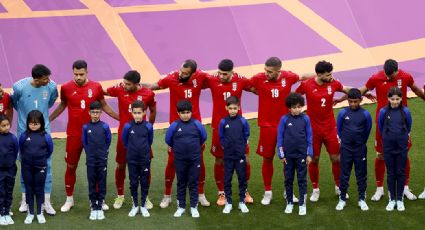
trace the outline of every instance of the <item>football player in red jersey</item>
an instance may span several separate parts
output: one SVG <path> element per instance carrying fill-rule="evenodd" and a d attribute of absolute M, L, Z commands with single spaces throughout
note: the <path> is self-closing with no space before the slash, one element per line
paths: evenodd
<path fill-rule="evenodd" d="M 225 205 L 226 200 L 224 192 L 224 176 L 223 149 L 220 143 L 218 132 L 219 123 L 222 118 L 228 116 L 228 112 L 226 109 L 226 100 L 231 96 L 235 96 L 241 100 L 243 90 L 248 91 L 252 91 L 252 84 L 249 79 L 236 73 L 233 71 L 234 65 L 233 61 L 229 59 L 223 59 L 219 64 L 217 73 L 208 77 L 206 87 L 210 88 L 213 102 L 212 129 L 212 142 L 210 152 L 215 157 L 214 172 L 214 176 L 218 191 L 218 196 L 217 205 L 221 206 Z M 249 181 L 250 173 L 250 166 L 247 155 L 246 160 L 247 165 L 246 170 L 246 175 L 247 181 Z M 253 203 L 253 199 L 248 192 L 246 192 L 245 201 L 247 203 Z M 246 154 L 249 155 L 249 146 L 247 145 L 246 150 Z M 238 114 L 242 114 L 242 109 L 240 109 Z"/>
<path fill-rule="evenodd" d="M 149 117 L 148 119 L 151 124 L 154 124 L 156 116 L 156 107 L 155 94 L 148 88 L 141 86 L 140 83 L 141 76 L 137 71 L 131 70 L 126 73 L 123 78 L 123 82 L 112 87 L 107 88 L 105 94 L 112 97 L 117 97 L 119 110 L 119 120 L 120 122 L 118 130 L 118 139 L 116 149 L 117 153 L 116 158 L 117 165 L 115 173 L 115 180 L 117 191 L 117 197 L 116 197 L 113 205 L 115 209 L 120 209 L 124 201 L 124 183 L 126 175 L 126 150 L 122 140 L 122 133 L 124 125 L 128 122 L 133 119 L 131 112 L 131 103 L 137 100 L 142 101 L 149 110 Z M 146 208 L 151 209 L 153 205 L 147 197 L 146 204 Z M 146 116 L 142 119 L 146 119 Z"/>
<path fill-rule="evenodd" d="M 318 165 L 322 144 L 324 144 L 329 154 L 332 165 L 332 169 L 335 185 L 335 191 L 338 196 L 340 194 L 339 185 L 340 176 L 339 143 L 336 127 L 336 123 L 333 111 L 333 99 L 335 92 L 341 92 L 348 93 L 349 88 L 344 86 L 337 80 L 333 79 L 332 73 L 333 67 L 331 63 L 325 61 L 321 61 L 316 64 L 315 68 L 316 76 L 313 78 L 302 82 L 296 90 L 296 93 L 305 94 L 307 101 L 307 113 L 310 117 L 313 133 L 313 157 L 312 161 L 309 165 L 309 173 L 313 188 L 313 192 L 309 200 L 316 203 L 319 199 L 320 194 L 319 185 L 319 170 Z"/>
<path fill-rule="evenodd" d="M 5 115 L 7 116 L 11 125 L 13 118 L 13 108 L 11 104 L 10 95 L 4 91 L 1 82 L 0 85 L 0 114 Z"/>
<path fill-rule="evenodd" d="M 90 122 L 89 109 L 90 104 L 95 101 L 99 101 L 102 105 L 102 109 L 110 116 L 118 120 L 118 116 L 105 101 L 102 87 L 98 82 L 92 81 L 87 78 L 88 74 L 86 61 L 82 60 L 76 60 L 72 66 L 74 79 L 67 82 L 61 86 L 60 95 L 61 101 L 57 108 L 50 114 L 49 118 L 51 122 L 58 117 L 67 107 L 68 109 L 68 121 L 66 135 L 67 133 L 65 162 L 67 163 L 64 182 L 67 197 L 65 203 L 61 208 L 61 212 L 68 212 L 74 205 L 73 193 L 76 180 L 76 171 L 83 147 L 82 140 L 82 128 L 84 124 Z M 102 206 L 103 209 L 109 209 L 105 203 Z"/>
<path fill-rule="evenodd" d="M 272 198 L 272 178 L 274 169 L 273 166 L 273 160 L 276 151 L 277 131 L 278 125 L 281 117 L 290 111 L 286 107 L 285 101 L 287 96 L 290 92 L 293 85 L 300 81 L 309 78 L 306 76 L 300 76 L 290 71 L 281 70 L 282 66 L 282 61 L 276 57 L 270 57 L 265 63 L 265 72 L 257 74 L 251 78 L 253 89 L 258 95 L 258 125 L 260 128 L 260 136 L 258 142 L 257 153 L 263 158 L 262 169 L 262 173 L 265 192 L 261 203 L 264 205 L 269 205 Z M 295 197 L 294 202 L 298 202 Z"/>
<path fill-rule="evenodd" d="M 170 94 L 170 117 L 169 122 L 170 124 L 179 118 L 176 112 L 177 110 L 176 106 L 178 101 L 185 99 L 192 103 L 192 117 L 202 122 L 199 105 L 199 100 L 202 89 L 208 76 L 208 74 L 197 69 L 197 62 L 191 59 L 189 59 L 184 61 L 184 62 L 178 71 L 174 71 L 158 81 L 157 83 L 151 84 L 143 84 L 153 90 L 169 88 Z M 168 207 L 171 201 L 171 190 L 175 175 L 174 154 L 172 149 L 168 147 L 168 159 L 165 174 L 165 191 L 164 196 L 160 204 L 161 209 Z M 209 206 L 210 204 L 206 198 L 204 193 L 205 173 L 205 166 L 202 156 L 201 161 L 199 183 L 199 203 L 203 206 Z M 205 147 L 203 144 L 203 151 Z"/>
<path fill-rule="evenodd" d="M 407 89 L 408 87 L 419 97 L 425 100 L 424 94 L 420 88 L 416 85 L 412 76 L 408 73 L 398 68 L 398 64 L 396 60 L 389 59 L 385 61 L 383 70 L 371 76 L 363 87 L 360 88 L 361 92 L 365 93 L 374 89 L 376 90 L 377 102 L 375 121 L 376 125 L 380 109 L 388 105 L 388 92 L 390 88 L 395 86 L 400 88 L 402 92 L 402 102 L 404 106 L 407 106 Z M 382 141 L 381 136 L 379 133 L 379 129 L 376 129 L 375 142 L 375 148 L 377 155 L 375 162 L 375 176 L 377 187 L 375 194 L 370 198 L 374 201 L 379 201 L 384 194 L 383 184 L 385 173 L 385 164 L 382 147 Z M 416 200 L 416 196 L 411 192 L 408 186 L 410 177 L 410 161 L 408 157 L 406 164 L 406 178 L 404 191 L 404 195 L 410 200 Z M 411 142 L 409 142 L 409 149 L 411 145 Z"/>

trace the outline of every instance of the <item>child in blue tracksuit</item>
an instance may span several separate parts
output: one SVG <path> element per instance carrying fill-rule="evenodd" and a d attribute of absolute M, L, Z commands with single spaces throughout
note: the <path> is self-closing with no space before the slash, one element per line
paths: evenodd
<path fill-rule="evenodd" d="M 14 224 L 14 222 L 10 215 L 10 209 L 12 204 L 13 194 L 13 190 L 15 182 L 15 178 L 17 171 L 16 160 L 19 149 L 19 145 L 16 136 L 10 133 L 10 122 L 6 116 L 0 114 L 0 177 L 0 225 L 5 225 Z"/>
<path fill-rule="evenodd" d="M 145 205 L 149 189 L 149 181 L 151 158 L 151 146 L 153 142 L 153 137 L 154 137 L 152 124 L 144 120 L 146 112 L 145 106 L 142 101 L 134 101 L 131 105 L 131 112 L 134 120 L 125 124 L 122 134 L 122 139 L 126 149 L 126 159 L 128 167 L 130 183 L 130 188 L 133 202 L 133 206 L 129 214 L 130 217 L 134 217 L 138 212 L 139 208 L 138 195 L 138 188 L 140 183 L 141 191 L 141 196 L 140 211 L 144 217 L 149 217 L 150 215 Z"/>
<path fill-rule="evenodd" d="M 278 156 L 284 165 L 285 186 L 287 202 L 285 213 L 292 213 L 293 207 L 293 183 L 295 171 L 297 174 L 300 195 L 299 204 L 299 215 L 306 215 L 306 204 L 307 182 L 306 176 L 307 174 L 307 165 L 311 162 L 313 153 L 312 148 L 312 130 L 310 120 L 306 114 L 302 113 L 302 109 L 305 104 L 304 98 L 299 93 L 290 93 L 286 99 L 286 107 L 291 111 L 281 118 L 278 128 L 277 140 Z"/>
<path fill-rule="evenodd" d="M 408 151 L 409 136 L 411 131 L 412 124 L 412 120 L 410 112 L 408 108 L 402 105 L 402 93 L 400 89 L 396 87 L 391 87 L 388 92 L 388 105 L 380 110 L 378 120 L 378 127 L 382 136 L 383 144 L 383 150 L 384 158 L 387 170 L 387 184 L 390 195 L 390 200 L 386 208 L 387 211 L 393 211 L 396 205 L 398 211 L 404 211 L 405 207 L 403 201 L 403 193 L 406 176 L 405 169 Z"/>
<path fill-rule="evenodd" d="M 351 88 L 348 93 L 348 101 L 349 107 L 341 110 L 338 115 L 337 120 L 337 129 L 340 140 L 340 157 L 341 165 L 340 188 L 340 199 L 336 207 L 338 211 L 343 210 L 346 204 L 347 195 L 346 196 L 349 185 L 349 177 L 354 163 L 357 182 L 359 198 L 358 204 L 362 211 L 367 211 L 368 207 L 365 201 L 365 197 L 367 182 L 367 142 L 372 126 L 372 119 L 369 112 L 361 107 L 362 96 L 360 90 L 356 88 Z"/>
<path fill-rule="evenodd" d="M 102 206 L 106 193 L 107 169 L 107 164 L 109 149 L 111 142 L 111 132 L 108 124 L 100 120 L 102 105 L 97 101 L 90 103 L 89 113 L 91 118 L 91 121 L 83 126 L 82 133 L 82 141 L 86 155 L 87 176 L 89 191 L 89 197 L 91 204 L 91 211 L 89 217 L 90 220 L 102 220 L 105 218 Z"/>
<path fill-rule="evenodd" d="M 190 101 L 182 100 L 177 103 L 177 111 L 180 119 L 171 124 L 166 133 L 165 141 L 174 151 L 175 158 L 174 160 L 177 177 L 177 194 L 178 206 L 177 210 L 174 214 L 175 217 L 180 217 L 185 212 L 186 200 L 186 189 L 189 188 L 191 212 L 192 217 L 196 218 L 200 216 L 197 209 L 198 197 L 198 189 L 200 169 L 201 151 L 202 146 L 208 137 L 205 129 L 201 123 L 197 120 L 192 118 L 192 105 Z"/>
<path fill-rule="evenodd" d="M 45 193 L 44 188 L 46 178 L 47 164 L 47 159 L 53 154 L 53 144 L 51 136 L 45 131 L 45 122 L 43 114 L 37 110 L 33 110 L 28 113 L 27 120 L 27 129 L 19 138 L 19 142 L 21 157 L 21 170 L 26 192 L 26 201 L 28 205 L 28 211 L 26 219 L 24 221 L 25 224 L 31 224 L 34 218 L 34 196 L 36 197 L 37 219 L 39 224 L 44 224 L 46 221 L 44 216 L 41 210 L 41 206 L 44 202 Z"/>
<path fill-rule="evenodd" d="M 246 147 L 250 133 L 250 128 L 248 123 L 245 118 L 239 115 L 238 113 L 240 109 L 240 102 L 238 98 L 233 95 L 226 100 L 226 109 L 229 113 L 229 115 L 221 120 L 219 126 L 219 134 L 220 142 L 224 150 L 224 190 L 226 198 L 226 203 L 222 213 L 228 214 L 232 209 L 232 181 L 233 173 L 236 169 L 239 185 L 239 203 L 238 207 L 242 213 L 248 213 L 249 211 L 245 203 L 245 196 L 247 188 L 246 169 Z"/>

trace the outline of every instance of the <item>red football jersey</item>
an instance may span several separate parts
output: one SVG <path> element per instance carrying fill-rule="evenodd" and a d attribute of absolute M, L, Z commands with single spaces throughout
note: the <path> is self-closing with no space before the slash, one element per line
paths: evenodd
<path fill-rule="evenodd" d="M 296 90 L 297 93 L 304 94 L 306 95 L 307 105 L 307 113 L 310 117 L 313 131 L 317 132 L 326 131 L 335 127 L 336 127 L 336 123 L 333 111 L 333 100 L 335 92 L 343 90 L 343 86 L 339 81 L 334 79 L 332 82 L 320 85 L 316 82 L 315 78 L 312 78 L 302 82 Z"/>
<path fill-rule="evenodd" d="M 133 119 L 131 112 L 131 103 L 137 100 L 144 102 L 146 108 L 156 105 L 155 96 L 154 92 L 147 88 L 142 87 L 138 90 L 134 92 L 129 92 L 125 90 L 122 82 L 112 87 L 107 88 L 107 92 L 109 96 L 113 97 L 117 97 L 118 101 L 119 113 L 119 117 L 120 121 L 119 130 L 121 130 L 125 124 Z M 142 118 L 146 120 L 146 115 Z"/>
<path fill-rule="evenodd" d="M 165 77 L 158 81 L 158 86 L 162 89 L 169 88 L 170 94 L 170 109 L 169 111 L 170 115 L 169 124 L 180 118 L 178 117 L 176 104 L 181 100 L 186 99 L 192 103 L 192 117 L 200 121 L 202 121 L 199 106 L 199 100 L 202 88 L 205 84 L 208 74 L 202 71 L 198 70 L 191 76 L 189 80 L 183 83 L 179 82 L 179 73 L 178 71 L 170 73 Z"/>
<path fill-rule="evenodd" d="M 369 91 L 370 90 L 376 89 L 377 104 L 376 113 L 376 120 L 378 116 L 380 109 L 388 105 L 388 92 L 391 87 L 397 87 L 401 89 L 402 93 L 402 102 L 404 106 L 407 106 L 407 87 L 412 87 L 414 83 L 413 77 L 408 73 L 404 71 L 400 70 L 399 71 L 395 78 L 390 81 L 385 74 L 383 70 L 371 76 L 365 85 Z"/>
<path fill-rule="evenodd" d="M 3 95 L 1 99 L 0 100 L 0 114 L 4 115 L 7 110 L 10 109 L 10 95 L 8 93 L 4 92 L 3 91 Z"/>
<path fill-rule="evenodd" d="M 103 90 L 101 85 L 97 82 L 92 81 L 88 81 L 84 86 L 79 86 L 72 80 L 71 80 L 61 86 L 60 95 L 61 100 L 67 104 L 68 110 L 68 119 L 67 132 L 66 130 L 68 136 L 82 136 L 82 128 L 84 124 L 90 121 L 89 109 L 91 102 L 98 101 L 104 99 Z"/>
<path fill-rule="evenodd" d="M 229 82 L 222 83 L 219 76 L 209 76 L 207 79 L 207 83 L 206 87 L 210 87 L 213 101 L 213 105 L 212 126 L 214 128 L 218 128 L 221 119 L 228 115 L 226 108 L 226 102 L 227 98 L 231 96 L 235 96 L 241 99 L 243 89 L 244 90 L 248 90 L 252 88 L 252 84 L 249 79 L 234 73 Z M 239 114 L 242 114 L 242 107 L 239 112 Z"/>
<path fill-rule="evenodd" d="M 260 73 L 252 77 L 251 81 L 253 85 L 257 90 L 258 94 L 258 125 L 261 127 L 277 127 L 281 117 L 289 111 L 286 107 L 285 101 L 288 94 L 290 93 L 292 85 L 298 82 L 300 78 L 298 75 L 289 71 L 281 71 L 281 74 L 276 81 L 269 81 L 264 73 Z"/>

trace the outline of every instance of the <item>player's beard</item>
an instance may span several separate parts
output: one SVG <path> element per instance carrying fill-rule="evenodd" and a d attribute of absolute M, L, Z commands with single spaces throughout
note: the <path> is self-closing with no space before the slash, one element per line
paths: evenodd
<path fill-rule="evenodd" d="M 179 77 L 179 81 L 180 83 L 184 83 L 188 81 L 190 78 L 190 76 L 185 78 L 182 78 L 180 75 Z"/>

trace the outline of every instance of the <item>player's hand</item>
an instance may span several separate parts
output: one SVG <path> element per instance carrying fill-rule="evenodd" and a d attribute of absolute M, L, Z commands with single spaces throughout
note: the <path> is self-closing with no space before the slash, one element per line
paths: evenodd
<path fill-rule="evenodd" d="M 343 102 L 345 99 L 341 97 L 342 98 L 338 98 L 333 100 L 333 104 L 334 106 L 338 104 L 339 103 Z"/>
<path fill-rule="evenodd" d="M 282 158 L 284 159 L 281 159 L 281 161 L 283 164 L 287 164 L 286 158 Z"/>
<path fill-rule="evenodd" d="M 373 95 L 369 92 L 367 92 L 367 94 L 366 92 L 364 96 L 373 102 L 376 102 L 376 96 Z"/>
<path fill-rule="evenodd" d="M 377 151 L 377 158 L 380 160 L 384 160 L 384 158 L 383 153 L 378 153 Z"/>
<path fill-rule="evenodd" d="M 312 159 L 310 156 L 307 156 L 306 161 L 307 165 L 309 165 L 311 163 Z"/>

